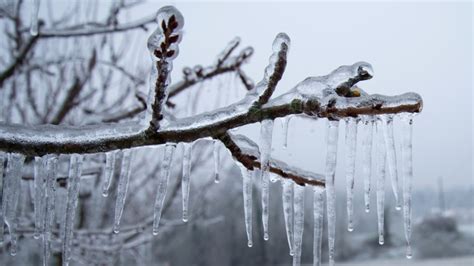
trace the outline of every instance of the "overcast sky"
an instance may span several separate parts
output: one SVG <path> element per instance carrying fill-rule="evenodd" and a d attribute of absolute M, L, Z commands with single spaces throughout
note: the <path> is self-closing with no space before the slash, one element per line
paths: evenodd
<path fill-rule="evenodd" d="M 150 1 L 136 8 L 128 18 L 132 20 L 151 13 L 163 5 L 171 3 L 181 10 L 185 18 L 184 37 L 180 47 L 180 53 L 174 64 L 176 70 L 189 65 L 212 63 L 217 53 L 235 36 L 241 36 L 244 45 L 252 45 L 255 49 L 255 54 L 244 69 L 256 82 L 261 79 L 270 54 L 273 38 L 280 32 L 286 32 L 292 41 L 286 72 L 276 91 L 276 95 L 283 93 L 308 76 L 324 75 L 341 65 L 364 61 L 371 63 L 375 72 L 374 79 L 358 84 L 367 92 L 394 95 L 410 91 L 418 92 L 424 99 L 423 111 L 414 121 L 414 168 L 416 189 L 435 184 L 438 177 L 443 176 L 445 184 L 473 186 L 473 110 L 472 53 L 473 41 L 472 16 L 473 10 L 471 1 L 438 3 L 430 2 L 317 2 L 210 2 Z M 299 119 L 292 119 L 288 151 L 281 148 L 282 139 L 279 121 L 275 122 L 274 141 L 274 155 L 302 168 L 322 173 L 324 169 L 325 151 L 325 121 L 310 122 Z M 344 124 L 341 122 L 340 145 L 337 178 L 339 182 L 344 183 Z M 259 128 L 253 126 L 243 130 L 257 141 Z M 175 81 L 181 76 L 181 71 L 175 71 L 173 76 Z M 358 177 L 356 187 L 362 187 L 362 178 Z M 149 64 L 149 58 L 144 58 L 145 64 Z"/>

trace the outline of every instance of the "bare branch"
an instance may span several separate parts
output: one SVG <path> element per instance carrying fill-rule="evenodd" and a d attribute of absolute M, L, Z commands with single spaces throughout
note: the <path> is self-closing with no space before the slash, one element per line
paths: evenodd
<path fill-rule="evenodd" d="M 38 39 L 38 36 L 32 36 L 26 43 L 20 51 L 18 55 L 10 65 L 4 70 L 0 73 L 0 91 L 3 87 L 3 85 L 4 81 L 11 77 L 15 72 L 18 67 L 21 66 L 24 60 L 29 52 L 34 46 L 34 45 Z"/>

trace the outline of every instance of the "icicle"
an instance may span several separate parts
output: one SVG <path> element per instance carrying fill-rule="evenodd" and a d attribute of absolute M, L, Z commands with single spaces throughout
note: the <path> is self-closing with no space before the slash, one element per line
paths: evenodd
<path fill-rule="evenodd" d="M 339 121 L 328 121 L 327 140 L 326 168 L 325 170 L 326 174 L 326 199 L 327 209 L 328 231 L 329 262 L 329 265 L 334 265 L 335 249 L 335 242 L 336 220 L 336 204 L 335 181 L 335 175 L 337 160 L 337 152 L 339 129 Z"/>
<path fill-rule="evenodd" d="M 19 198 L 20 190 L 20 183 L 25 156 L 21 154 L 10 153 L 12 154 L 8 154 L 7 164 L 5 174 L 3 192 L 4 190 L 3 201 L 4 220 L 9 231 L 11 244 L 10 249 L 10 255 L 15 256 L 17 252 L 17 236 L 16 232 L 17 226 L 17 207 Z"/>
<path fill-rule="evenodd" d="M 220 182 L 219 175 L 219 163 L 220 159 L 219 152 L 219 143 L 216 139 L 213 143 L 213 148 L 214 166 L 214 181 L 215 183 L 219 183 Z"/>
<path fill-rule="evenodd" d="M 3 207 L 5 200 L 3 192 L 4 182 L 3 173 L 4 175 L 4 166 L 6 158 L 6 154 L 5 153 L 0 151 L 0 246 L 2 246 L 4 241 L 4 224 L 3 226 L 4 220 L 4 214 L 5 208 Z"/>
<path fill-rule="evenodd" d="M 287 149 L 288 139 L 288 130 L 291 117 L 289 116 L 285 116 L 282 121 L 283 133 L 283 148 Z"/>
<path fill-rule="evenodd" d="M 354 118 L 350 118 L 346 120 L 346 134 L 345 138 L 346 146 L 346 185 L 347 201 L 348 231 L 351 232 L 353 231 L 353 206 L 354 186 L 355 164 L 356 155 L 357 139 L 357 120 Z"/>
<path fill-rule="evenodd" d="M 71 242 L 73 237 L 73 233 L 74 221 L 77 205 L 80 185 L 80 179 L 82 172 L 82 168 L 83 156 L 78 154 L 72 154 L 70 158 L 69 173 L 68 177 L 67 192 L 67 202 L 63 230 L 64 230 L 63 235 L 62 247 L 63 257 L 63 265 L 68 265 L 71 258 Z"/>
<path fill-rule="evenodd" d="M 33 7 L 31 13 L 31 20 L 30 33 L 33 37 L 34 36 L 38 35 L 38 17 L 40 2 L 40 0 L 33 0 Z"/>
<path fill-rule="evenodd" d="M 189 218 L 188 215 L 189 198 L 190 184 L 191 165 L 192 155 L 192 143 L 186 143 L 188 144 L 184 144 L 184 151 L 182 165 L 182 205 L 183 209 L 182 218 L 183 222 L 187 222 Z"/>
<path fill-rule="evenodd" d="M 269 202 L 269 173 L 270 167 L 269 163 L 271 152 L 272 137 L 273 127 L 273 120 L 266 119 L 261 122 L 260 140 L 261 162 L 262 199 L 262 219 L 264 234 L 264 241 L 269 239 L 268 226 L 268 222 L 269 208 L 268 210 Z"/>
<path fill-rule="evenodd" d="M 321 255 L 322 239 L 323 228 L 324 208 L 324 190 L 316 186 L 313 190 L 313 214 L 314 220 L 313 253 L 313 266 L 320 266 L 322 259 Z"/>
<path fill-rule="evenodd" d="M 385 147 L 387 155 L 388 170 L 391 178 L 391 183 L 393 192 L 395 197 L 396 205 L 396 210 L 401 210 L 401 205 L 399 197 L 398 170 L 397 172 L 397 161 L 393 129 L 393 115 L 382 115 L 382 129 L 385 141 Z"/>
<path fill-rule="evenodd" d="M 286 179 L 281 179 L 282 189 L 282 198 L 284 215 L 286 232 L 289 246 L 289 253 L 292 257 L 294 253 L 293 248 L 293 199 L 294 181 Z"/>
<path fill-rule="evenodd" d="M 246 168 L 246 167 L 239 163 L 237 163 L 241 171 L 242 176 L 243 180 L 243 195 L 245 223 L 246 230 L 248 241 L 248 247 L 252 247 L 253 243 L 252 230 L 252 193 L 252 172 Z"/>
<path fill-rule="evenodd" d="M 385 182 L 386 154 L 383 133 L 382 131 L 383 123 L 382 121 L 378 120 L 376 124 L 376 139 L 377 137 L 376 145 L 376 153 L 377 163 L 376 167 L 377 183 L 377 190 L 376 194 L 377 200 L 377 210 L 378 226 L 379 244 L 382 245 L 384 244 L 384 210 L 385 186 Z"/>
<path fill-rule="evenodd" d="M 44 199 L 45 199 L 44 195 L 46 179 L 47 155 L 42 157 L 35 157 L 34 172 L 34 176 L 35 198 L 34 202 L 35 218 L 35 227 L 34 238 L 39 239 L 44 229 L 44 215 L 45 203 Z"/>
<path fill-rule="evenodd" d="M 115 164 L 116 158 L 116 151 L 106 152 L 106 160 L 105 167 L 104 172 L 105 170 L 104 177 L 104 182 L 102 190 L 102 194 L 105 198 L 106 197 L 108 196 L 109 190 L 114 173 Z"/>
<path fill-rule="evenodd" d="M 410 259 L 412 258 L 411 241 L 411 195 L 413 175 L 412 147 L 412 134 L 413 114 L 403 114 L 402 119 L 403 125 L 403 129 L 402 150 L 401 148 L 402 156 L 403 190 L 403 207 L 404 223 L 405 235 L 407 244 L 406 257 Z"/>
<path fill-rule="evenodd" d="M 372 158 L 372 152 L 373 132 L 373 128 L 374 124 L 373 117 L 369 117 L 364 120 L 364 134 L 362 142 L 362 159 L 363 163 L 362 168 L 362 174 L 364 177 L 364 193 L 365 211 L 368 212 L 370 211 L 370 189 L 371 183 L 370 185 L 371 180 Z"/>
<path fill-rule="evenodd" d="M 293 245 L 294 245 L 293 249 L 294 253 L 293 258 L 293 266 L 301 265 L 301 259 L 302 245 L 304 225 L 304 186 L 295 185 L 294 188 L 294 241 Z"/>
<path fill-rule="evenodd" d="M 164 200 L 166 196 L 167 188 L 170 174 L 171 170 L 171 164 L 176 145 L 171 143 L 167 143 L 164 150 L 163 157 L 163 161 L 161 169 L 161 174 L 158 178 L 158 186 L 157 193 L 154 206 L 154 216 L 153 229 L 152 231 L 153 235 L 157 235 L 158 233 L 159 224 L 163 207 Z"/>
<path fill-rule="evenodd" d="M 44 221 L 43 244 L 43 265 L 49 265 L 49 260 L 51 248 L 52 232 L 53 220 L 54 222 L 55 193 L 57 184 L 56 183 L 56 178 L 58 167 L 58 155 L 47 155 L 46 170 L 46 180 L 44 197 L 45 197 L 44 205 L 45 209 L 44 214 Z"/>
<path fill-rule="evenodd" d="M 115 210 L 114 224 L 113 229 L 114 233 L 118 233 L 120 226 L 120 222 L 124 207 L 128 189 L 129 185 L 129 181 L 131 172 L 131 165 L 133 158 L 133 151 L 129 149 L 123 151 L 123 156 L 120 176 L 117 190 L 117 194 Z"/>

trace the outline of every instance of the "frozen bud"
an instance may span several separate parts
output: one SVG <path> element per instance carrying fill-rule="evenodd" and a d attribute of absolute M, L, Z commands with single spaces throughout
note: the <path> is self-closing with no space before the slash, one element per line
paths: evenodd
<path fill-rule="evenodd" d="M 169 28 L 173 31 L 176 31 L 182 29 L 184 25 L 184 18 L 180 11 L 173 6 L 164 6 L 158 10 L 157 17 L 157 21 L 162 29 L 164 30 Z"/>

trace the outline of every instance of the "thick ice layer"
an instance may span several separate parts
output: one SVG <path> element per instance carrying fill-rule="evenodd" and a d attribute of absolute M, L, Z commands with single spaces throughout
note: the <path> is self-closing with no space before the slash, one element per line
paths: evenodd
<path fill-rule="evenodd" d="M 326 168 L 326 197 L 327 209 L 328 231 L 329 262 L 330 265 L 334 265 L 335 253 L 335 242 L 336 220 L 336 203 L 335 180 L 335 176 L 337 160 L 338 134 L 339 135 L 339 121 L 328 121 L 327 136 Z"/>
<path fill-rule="evenodd" d="M 215 183 L 219 183 L 220 182 L 219 167 L 220 158 L 219 151 L 219 143 L 216 139 L 213 143 L 213 150 L 214 168 L 214 181 Z"/>
<path fill-rule="evenodd" d="M 294 227 L 293 222 L 293 203 L 294 185 L 294 181 L 286 179 L 281 179 L 282 189 L 282 196 L 283 208 L 285 223 L 286 232 L 289 246 L 289 252 L 292 257 L 294 253 L 293 248 L 293 231 Z"/>
<path fill-rule="evenodd" d="M 17 207 L 20 194 L 20 184 L 24 162 L 25 160 L 25 156 L 21 154 L 9 153 L 7 159 L 7 164 L 5 172 L 3 192 L 4 192 L 2 202 L 4 214 L 4 221 L 9 231 L 10 237 L 10 255 L 15 256 L 17 252 L 17 242 L 18 238 L 17 233 L 17 225 L 18 221 L 17 216 Z"/>
<path fill-rule="evenodd" d="M 34 172 L 34 184 L 35 196 L 34 200 L 35 222 L 35 227 L 34 238 L 38 240 L 42 233 L 43 235 L 44 225 L 44 214 L 45 206 L 44 208 L 45 200 L 44 192 L 45 190 L 46 177 L 47 155 L 42 157 L 35 157 Z"/>
<path fill-rule="evenodd" d="M 353 209 L 354 186 L 355 164 L 356 155 L 357 139 L 357 123 L 358 121 L 354 118 L 348 118 L 346 121 L 346 134 L 345 138 L 346 146 L 346 183 L 347 203 L 348 231 L 353 231 L 353 214 L 354 208 Z"/>
<path fill-rule="evenodd" d="M 379 119 L 376 124 L 376 166 L 377 186 L 376 190 L 377 204 L 378 233 L 379 239 L 379 244 L 382 245 L 384 244 L 384 212 L 385 190 L 385 181 L 386 157 L 386 153 L 384 141 L 383 131 L 382 127 L 384 122 Z"/>
<path fill-rule="evenodd" d="M 313 212 L 314 222 L 313 227 L 314 225 L 313 248 L 313 266 L 320 266 L 322 261 L 321 251 L 322 245 L 323 224 L 324 212 L 324 189 L 317 187 L 313 187 Z"/>
<path fill-rule="evenodd" d="M 237 163 L 241 171 L 242 176 L 243 180 L 243 195 L 244 215 L 245 225 L 248 241 L 248 246 L 251 247 L 253 246 L 252 227 L 252 218 L 253 214 L 252 207 L 252 187 L 253 189 L 252 180 L 252 172 L 246 168 L 246 167 L 239 163 Z"/>
<path fill-rule="evenodd" d="M 83 156 L 78 154 L 72 154 L 70 158 L 69 172 L 67 188 L 67 202 L 63 228 L 64 228 L 62 244 L 63 260 L 63 265 L 68 265 L 71 258 L 71 245 L 73 237 L 73 233 L 75 217 L 78 200 L 79 191 L 80 187 L 80 181 L 82 170 Z"/>
<path fill-rule="evenodd" d="M 393 115 L 381 115 L 382 123 L 382 129 L 385 141 L 385 147 L 387 155 L 388 170 L 390 175 L 392 188 L 395 197 L 396 205 L 396 209 L 399 210 L 401 209 L 401 204 L 399 198 L 399 188 L 398 179 L 397 160 L 395 144 L 393 129 Z"/>
<path fill-rule="evenodd" d="M 128 149 L 123 151 L 123 156 L 120 175 L 117 191 L 116 203 L 115 208 L 114 224 L 113 229 L 114 233 L 118 233 L 120 229 L 120 221 L 122 216 L 126 198 L 129 185 L 130 176 L 131 172 L 131 167 L 133 156 L 134 150 Z"/>
<path fill-rule="evenodd" d="M 106 152 L 106 159 L 104 173 L 104 181 L 102 190 L 102 194 L 105 198 L 106 197 L 108 196 L 109 190 L 114 173 L 115 166 L 116 156 L 117 151 Z"/>
<path fill-rule="evenodd" d="M 216 60 L 215 65 L 221 65 L 229 56 L 234 49 L 239 45 L 241 41 L 240 37 L 235 37 L 234 39 L 230 41 L 223 51 L 218 55 Z"/>
<path fill-rule="evenodd" d="M 157 235 L 162 212 L 163 208 L 164 201 L 166 196 L 169 179 L 170 174 L 171 170 L 171 164 L 176 145 L 171 143 L 166 143 L 164 150 L 160 176 L 159 174 L 158 178 L 158 186 L 157 193 L 154 206 L 154 215 L 153 230 L 152 228 L 153 235 Z"/>
<path fill-rule="evenodd" d="M 262 203 L 262 219 L 264 234 L 264 240 L 269 240 L 268 227 L 269 203 L 269 174 L 270 166 L 269 162 L 270 160 L 272 140 L 273 128 L 273 120 L 264 120 L 261 122 L 260 141 L 261 165 Z"/>
<path fill-rule="evenodd" d="M 49 261 L 51 249 L 51 243 L 53 234 L 52 229 L 54 225 L 55 204 L 56 192 L 57 184 L 56 179 L 58 168 L 58 155 L 47 155 L 46 177 L 45 194 L 45 205 L 44 222 L 43 245 L 43 265 L 49 265 Z"/>
<path fill-rule="evenodd" d="M 362 174 L 364 178 L 364 193 L 365 211 L 368 212 L 370 211 L 370 194 L 371 186 L 372 164 L 372 152 L 373 132 L 374 122 L 373 117 L 365 117 L 363 123 L 363 129 L 362 152 Z"/>
<path fill-rule="evenodd" d="M 302 245 L 304 226 L 304 192 L 305 187 L 297 185 L 294 188 L 294 243 L 293 251 L 294 249 L 293 262 L 293 266 L 297 266 L 301 264 L 301 259 Z"/>
<path fill-rule="evenodd" d="M 413 114 L 401 114 L 403 126 L 402 147 L 401 151 L 402 155 L 402 164 L 403 186 L 403 214 L 405 234 L 407 245 L 406 258 L 412 258 L 411 243 L 411 197 L 413 174 L 412 142 L 412 134 Z"/>
<path fill-rule="evenodd" d="M 39 25 L 38 17 L 40 2 L 40 0 L 33 0 L 33 3 L 31 11 L 31 18 L 30 33 L 33 37 L 34 36 L 38 35 L 38 23 Z"/>
<path fill-rule="evenodd" d="M 187 143 L 183 145 L 184 147 L 182 165 L 182 212 L 183 210 L 182 217 L 183 222 L 187 222 L 189 218 L 188 215 L 189 198 L 190 184 L 191 167 L 192 153 L 192 143 Z"/>

